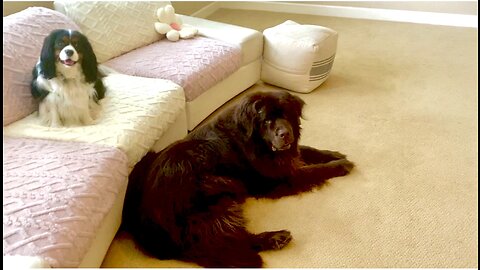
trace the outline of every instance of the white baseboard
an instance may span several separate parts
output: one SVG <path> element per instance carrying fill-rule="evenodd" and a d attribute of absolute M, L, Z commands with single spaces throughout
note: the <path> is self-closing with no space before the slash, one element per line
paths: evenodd
<path fill-rule="evenodd" d="M 444 13 L 416 11 L 369 8 L 356 7 L 336 6 L 318 5 L 303 3 L 270 2 L 258 1 L 239 2 L 219 1 L 208 5 L 192 15 L 198 17 L 202 15 L 204 19 L 214 12 L 221 8 L 247 10 L 255 10 L 275 12 L 291 13 L 322 16 L 326 16 L 350 18 L 404 22 L 439 25 L 478 28 L 477 24 L 478 20 L 478 15 L 471 15 Z"/>

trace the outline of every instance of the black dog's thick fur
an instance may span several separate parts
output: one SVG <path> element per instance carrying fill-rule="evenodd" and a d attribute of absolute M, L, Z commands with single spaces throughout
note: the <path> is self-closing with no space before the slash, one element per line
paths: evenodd
<path fill-rule="evenodd" d="M 177 259 L 196 263 L 205 267 L 260 267 L 264 264 L 258 252 L 265 250 L 280 249 L 289 243 L 292 238 L 289 232 L 285 230 L 253 234 L 247 231 L 242 213 L 242 204 L 247 197 L 260 197 L 277 198 L 311 190 L 322 185 L 327 179 L 348 174 L 354 166 L 343 154 L 297 145 L 300 134 L 300 120 L 304 103 L 301 99 L 284 91 L 272 92 L 259 92 L 250 95 L 209 123 L 197 128 L 184 139 L 173 144 L 158 154 L 150 153 L 137 165 L 131 174 L 124 209 L 123 228 L 130 232 L 145 251 L 160 259 Z"/>

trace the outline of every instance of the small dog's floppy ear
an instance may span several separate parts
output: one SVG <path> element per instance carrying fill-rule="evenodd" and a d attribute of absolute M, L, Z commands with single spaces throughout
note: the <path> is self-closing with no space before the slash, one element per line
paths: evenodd
<path fill-rule="evenodd" d="M 75 31 L 75 35 L 76 34 L 80 36 L 80 46 L 82 49 L 83 59 L 81 63 L 86 82 L 93 83 L 97 81 L 98 75 L 98 65 L 97 61 L 96 56 L 90 43 L 86 37 L 82 34 L 78 33 L 80 32 Z"/>
<path fill-rule="evenodd" d="M 234 118 L 238 126 L 243 129 L 247 137 L 251 137 L 253 133 L 255 125 L 256 120 L 264 106 L 263 101 L 256 95 L 251 95 L 244 98 L 240 103 L 235 109 Z"/>
<path fill-rule="evenodd" d="M 54 30 L 46 37 L 45 37 L 41 51 L 40 58 L 40 73 L 47 79 L 51 79 L 56 76 L 56 65 L 55 67 L 56 60 L 54 44 L 56 37 L 61 30 Z"/>

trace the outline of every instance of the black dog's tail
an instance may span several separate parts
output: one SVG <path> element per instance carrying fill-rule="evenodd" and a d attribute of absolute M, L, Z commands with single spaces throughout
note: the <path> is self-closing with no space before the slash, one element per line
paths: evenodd
<path fill-rule="evenodd" d="M 207 165 L 206 157 L 217 158 L 213 148 L 207 142 L 199 140 L 180 140 L 166 148 L 160 153 L 148 153 L 135 167 L 129 177 L 123 212 L 122 228 L 131 233 L 140 245 L 149 253 L 158 258 L 165 259 L 171 259 L 180 258 L 191 243 L 185 240 L 185 230 L 187 226 L 185 218 L 192 210 L 203 206 L 196 205 L 198 193 L 198 178 L 204 174 L 204 170 L 212 170 Z"/>
<path fill-rule="evenodd" d="M 134 238 L 145 252 L 159 259 L 179 259 L 182 253 L 182 249 L 173 241 L 168 232 L 161 227 L 153 221 L 147 218 L 141 218 L 142 220 L 134 227 L 130 227 L 125 231 L 131 233 Z"/>
<path fill-rule="evenodd" d="M 153 165 L 157 163 L 160 154 L 149 152 L 140 162 L 136 164 L 130 175 L 123 210 L 121 229 L 131 234 L 142 249 L 145 252 L 159 259 L 180 259 L 183 249 L 178 239 L 182 233 L 165 225 L 176 225 L 166 221 L 170 217 L 174 216 L 171 212 L 170 206 L 163 205 L 165 196 L 158 197 L 153 190 L 157 188 L 152 186 L 156 181 L 165 182 L 169 182 L 166 176 L 158 179 L 155 173 L 158 169 Z M 178 191 L 172 191 L 172 196 L 176 196 L 181 197 Z M 153 219 L 153 216 L 158 216 L 162 221 Z M 158 215 L 152 214 L 156 212 L 160 213 Z M 169 232 L 166 228 L 170 228 Z"/>
<path fill-rule="evenodd" d="M 165 230 L 150 219 L 146 217 L 141 208 L 142 196 L 143 198 L 142 184 L 148 176 L 149 169 L 157 154 L 150 152 L 136 165 L 130 175 L 123 209 L 121 229 L 131 234 L 144 250 L 146 252 L 160 259 L 172 259 L 179 257 L 179 249 Z"/>

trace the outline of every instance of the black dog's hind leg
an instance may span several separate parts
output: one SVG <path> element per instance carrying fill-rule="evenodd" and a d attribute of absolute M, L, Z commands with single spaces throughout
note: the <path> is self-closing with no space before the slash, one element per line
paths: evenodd
<path fill-rule="evenodd" d="M 312 164 L 325 163 L 335 160 L 344 159 L 346 158 L 346 155 L 340 153 L 335 151 L 323 150 L 319 150 L 315 148 L 307 146 L 299 146 L 300 154 L 302 160 L 308 165 Z"/>
<path fill-rule="evenodd" d="M 184 235 L 184 244 L 187 248 L 181 257 L 182 260 L 193 262 L 201 266 L 211 268 L 224 268 L 228 267 L 241 268 L 247 267 L 258 268 L 263 266 L 263 261 L 258 253 L 259 251 L 253 248 L 253 244 L 252 235 L 246 230 L 241 205 L 228 198 L 221 198 L 216 201 L 214 205 L 210 205 L 205 211 L 191 214 L 185 218 L 186 228 Z"/>
<path fill-rule="evenodd" d="M 247 231 L 246 224 L 243 214 L 244 188 L 234 180 L 224 177 L 210 175 L 202 178 L 202 189 L 203 195 L 192 202 L 195 207 L 183 218 L 185 227 L 183 243 L 188 247 L 183 254 L 182 259 L 187 261 L 194 262 L 204 267 L 213 267 L 217 268 L 232 267 L 238 268 L 249 267 L 263 267 L 263 260 L 258 253 L 264 250 L 281 249 L 291 241 L 292 237 L 288 231 L 278 231 L 253 234 Z"/>
<path fill-rule="evenodd" d="M 291 233 L 285 230 L 280 231 L 266 232 L 258 234 L 252 234 L 248 232 L 242 227 L 238 227 L 235 231 L 227 232 L 220 232 L 214 236 L 208 239 L 197 239 L 198 243 L 204 241 L 208 242 L 186 252 L 182 259 L 188 261 L 196 263 L 203 267 L 214 268 L 224 268 L 228 267 L 239 268 L 259 268 L 263 266 L 263 261 L 259 253 L 260 251 L 271 250 L 277 250 L 286 246 L 292 239 Z"/>
<path fill-rule="evenodd" d="M 263 265 L 263 260 L 256 250 L 252 249 L 248 244 L 248 241 L 241 241 L 237 238 L 223 237 L 223 234 L 218 236 L 223 238 L 220 242 L 219 239 L 211 239 L 212 244 L 207 247 L 202 247 L 198 249 L 187 251 L 181 259 L 187 261 L 195 263 L 203 267 L 210 268 L 261 268 Z"/>

